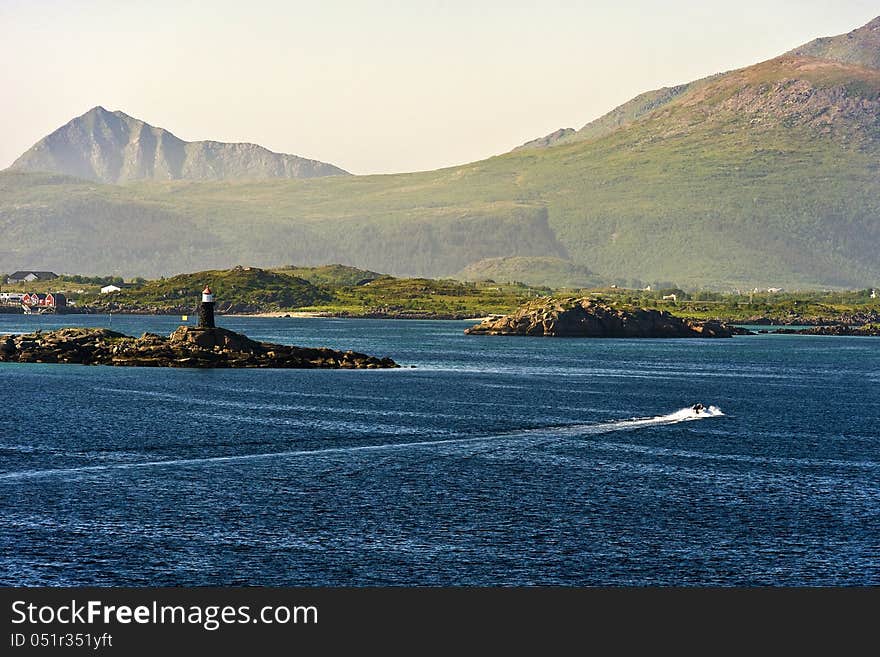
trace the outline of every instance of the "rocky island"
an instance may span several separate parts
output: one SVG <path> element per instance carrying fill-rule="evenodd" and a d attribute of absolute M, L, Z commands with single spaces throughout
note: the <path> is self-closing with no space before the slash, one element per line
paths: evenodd
<path fill-rule="evenodd" d="M 205 287 L 198 309 L 199 318 L 198 327 L 181 326 L 167 337 L 145 332 L 139 339 L 103 328 L 67 328 L 46 332 L 38 331 L 29 334 L 0 336 L 0 362 L 39 363 L 73 363 L 77 364 L 156 367 L 225 368 L 303 368 L 370 369 L 399 367 L 392 359 L 375 357 L 351 351 L 342 352 L 326 348 L 307 348 L 254 341 L 244 335 L 214 325 L 214 296 L 210 288 Z"/>
<path fill-rule="evenodd" d="M 750 331 L 715 321 L 696 321 L 682 319 L 664 311 L 642 309 L 626 310 L 618 309 L 591 298 L 560 298 L 544 297 L 527 302 L 512 314 L 499 317 L 490 317 L 479 324 L 464 331 L 468 335 L 505 335 L 565 337 L 630 338 L 727 338 L 737 334 L 750 334 Z"/>
<path fill-rule="evenodd" d="M 351 351 L 342 352 L 326 348 L 307 348 L 254 341 L 241 334 L 221 328 L 205 328 L 181 326 L 168 337 L 147 333 L 137 338 L 103 328 L 65 328 L 53 331 L 0 336 L 0 362 L 41 363 L 71 363 L 75 364 L 156 367 L 222 368 L 319 368 L 370 369 L 399 367 L 392 359 L 375 357 Z"/>

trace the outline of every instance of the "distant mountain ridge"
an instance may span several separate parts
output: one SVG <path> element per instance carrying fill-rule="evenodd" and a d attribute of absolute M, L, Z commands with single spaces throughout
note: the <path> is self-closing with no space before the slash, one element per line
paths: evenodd
<path fill-rule="evenodd" d="M 333 165 L 292 155 L 276 153 L 255 144 L 208 141 L 185 142 L 165 129 L 153 126 L 119 111 L 112 112 L 98 106 L 69 122 L 35 144 L 12 164 L 10 170 L 58 173 L 105 183 L 116 184 L 140 180 L 182 180 L 211 181 L 280 178 L 307 178 L 347 174 L 347 172 Z"/>
<path fill-rule="evenodd" d="M 331 261 L 402 276 L 449 276 L 461 272 L 481 278 L 580 282 L 591 274 L 610 284 L 731 288 L 880 287 L 880 68 L 865 65 L 877 58 L 877 20 L 846 35 L 818 41 L 768 61 L 639 96 L 576 132 L 561 131 L 556 139 L 540 139 L 534 147 L 436 171 L 377 176 L 331 176 L 305 181 L 283 179 L 229 182 L 98 185 L 56 174 L 0 171 L 0 268 L 156 276 L 247 262 L 266 267 L 293 261 L 308 266 Z"/>
<path fill-rule="evenodd" d="M 688 83 L 645 92 L 577 130 L 570 128 L 561 128 L 543 137 L 531 140 L 513 150 L 526 150 L 553 146 L 599 138 L 648 115 L 686 93 L 709 84 L 718 79 L 737 72 L 733 71 L 714 75 Z M 819 38 L 796 48 L 771 61 L 808 57 L 880 70 L 880 16 L 865 25 L 843 35 Z"/>

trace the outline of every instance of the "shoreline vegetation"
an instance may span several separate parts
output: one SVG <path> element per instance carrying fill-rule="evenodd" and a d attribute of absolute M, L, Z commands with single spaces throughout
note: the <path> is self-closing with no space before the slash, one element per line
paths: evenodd
<path fill-rule="evenodd" d="M 873 287 L 860 290 L 784 291 L 779 289 L 738 291 L 684 290 L 669 281 L 634 289 L 611 286 L 586 289 L 552 289 L 514 281 L 399 278 L 339 264 L 315 267 L 284 267 L 273 269 L 240 266 L 227 270 L 210 270 L 151 280 L 139 278 L 125 281 L 117 277 L 62 276 L 53 280 L 8 284 L 4 275 L 0 289 L 8 294 L 31 292 L 63 292 L 69 301 L 68 313 L 104 314 L 195 315 L 198 298 L 194 292 L 209 284 L 217 295 L 217 315 L 274 318 L 352 318 L 490 321 L 514 313 L 524 304 L 538 300 L 557 301 L 568 298 L 587 298 L 620 312 L 661 311 L 690 322 L 715 322 L 727 325 L 752 325 L 766 327 L 860 327 L 880 325 L 880 302 Z M 17 303 L 7 300 L 0 312 L 22 312 Z M 102 295 L 101 287 L 112 283 L 121 290 Z"/>

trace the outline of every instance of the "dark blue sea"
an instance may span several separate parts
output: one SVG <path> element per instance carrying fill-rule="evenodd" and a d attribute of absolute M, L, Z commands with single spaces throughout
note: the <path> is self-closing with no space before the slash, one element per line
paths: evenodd
<path fill-rule="evenodd" d="M 143 369 L 42 364 L 0 364 L 0 584 L 19 585 L 880 585 L 880 338 L 752 335 L 725 340 L 579 340 L 464 336 L 468 322 L 221 318 L 222 325 L 259 339 L 301 345 L 322 345 L 393 357 L 406 368 L 388 371 Z M 107 316 L 32 317 L 0 315 L 0 333 L 73 325 L 108 326 Z M 131 334 L 173 331 L 179 318 L 113 316 L 112 328 Z M 716 407 L 712 416 L 695 418 L 685 409 L 698 401 Z"/>

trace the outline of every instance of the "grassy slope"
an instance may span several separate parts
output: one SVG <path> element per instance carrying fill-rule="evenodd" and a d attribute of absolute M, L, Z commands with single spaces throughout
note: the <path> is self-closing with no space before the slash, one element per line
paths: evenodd
<path fill-rule="evenodd" d="M 225 183 L 146 183 L 119 187 L 99 185 L 40 174 L 0 173 L 0 231 L 11 238 L 0 245 L 0 267 L 10 270 L 34 261 L 60 271 L 154 275 L 247 262 L 257 266 L 276 266 L 287 261 L 313 265 L 334 260 L 394 274 L 422 273 L 436 276 L 451 273 L 480 258 L 504 255 L 566 255 L 547 223 L 547 211 L 543 204 L 510 200 L 511 185 L 504 181 L 457 181 L 468 177 L 465 171 L 446 171 L 396 176 L 346 177 L 310 180 Z M 55 238 L 47 244 L 42 238 L 49 233 Z"/>
<path fill-rule="evenodd" d="M 780 108 L 778 120 L 756 123 L 748 112 L 722 109 L 744 89 L 754 91 L 754 103 L 769 102 L 779 81 L 805 79 L 816 89 L 838 89 L 849 98 L 876 100 L 880 95 L 880 70 L 788 58 L 705 81 L 621 129 L 594 140 L 508 154 L 464 166 L 425 173 L 250 183 L 155 183 L 110 187 L 37 178 L 13 181 L 9 173 L 0 174 L 0 230 L 12 237 L 0 247 L 4 268 L 33 267 L 115 272 L 147 274 L 249 262 L 259 266 L 337 261 L 395 274 L 449 275 L 482 258 L 514 255 L 567 257 L 609 278 L 675 281 L 682 285 L 866 286 L 880 280 L 880 265 L 875 256 L 880 232 L 880 128 L 839 121 L 826 130 Z M 35 255 L 33 241 L 46 231 L 61 238 Z"/>
<path fill-rule="evenodd" d="M 293 265 L 275 269 L 275 272 L 304 279 L 314 285 L 329 289 L 348 286 L 356 286 L 385 276 L 384 274 L 343 265 L 332 264 L 313 267 L 301 267 Z"/>
<path fill-rule="evenodd" d="M 531 288 L 521 285 L 503 285 L 479 283 L 464 283 L 452 280 L 438 280 L 414 278 L 406 279 L 384 277 L 362 285 L 341 287 L 333 289 L 334 301 L 302 309 L 323 312 L 335 312 L 356 315 L 378 313 L 393 315 L 437 315 L 455 317 L 477 317 L 489 314 L 510 312 L 525 300 L 536 295 L 549 292 L 544 288 Z"/>
<path fill-rule="evenodd" d="M 84 294 L 98 294 L 102 285 L 79 283 L 64 278 L 60 278 L 47 281 L 38 281 L 26 283 L 18 283 L 12 284 L 6 283 L 6 278 L 4 274 L 0 279 L 0 289 L 4 292 L 24 294 L 33 292 L 40 293 L 59 292 L 64 294 L 70 298 L 76 298 Z"/>
<path fill-rule="evenodd" d="M 880 85 L 880 72 L 833 66 L 804 71 L 771 63 L 701 86 L 699 99 L 686 95 L 664 106 L 659 113 L 599 140 L 533 152 L 535 183 L 554 199 L 549 220 L 568 250 L 596 271 L 611 276 L 655 277 L 687 284 L 744 283 L 798 285 L 845 285 L 880 278 L 872 250 L 880 241 L 880 185 L 877 142 L 860 135 L 822 134 L 811 128 L 782 125 L 754 126 L 749 115 L 729 112 L 707 117 L 701 109 L 718 107 L 746 85 L 758 90 L 782 78 L 805 77 L 819 89 L 858 79 L 864 82 L 866 95 L 876 98 Z M 576 177 L 553 177 L 550 170 L 576 171 Z"/>
<path fill-rule="evenodd" d="M 216 270 L 182 274 L 169 278 L 148 281 L 142 285 L 108 295 L 92 295 L 84 297 L 80 305 L 100 306 L 108 302 L 127 306 L 152 307 L 161 309 L 195 307 L 200 299 L 200 293 L 206 284 L 214 291 L 220 311 L 230 305 L 251 307 L 266 311 L 324 303 L 332 300 L 332 295 L 302 279 L 255 268 L 236 268 L 231 270 Z"/>
<path fill-rule="evenodd" d="M 484 259 L 470 265 L 455 275 L 456 279 L 470 281 L 522 282 L 529 285 L 546 286 L 557 288 L 586 288 L 602 286 L 605 282 L 588 268 L 563 259 L 548 257 L 507 257 Z"/>

